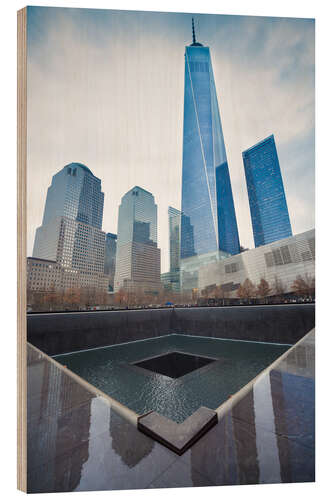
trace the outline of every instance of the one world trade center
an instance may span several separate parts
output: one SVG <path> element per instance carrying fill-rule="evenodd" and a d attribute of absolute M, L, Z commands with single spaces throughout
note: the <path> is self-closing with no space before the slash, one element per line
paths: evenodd
<path fill-rule="evenodd" d="M 193 18 L 192 21 L 193 43 L 185 48 L 185 55 L 184 122 L 183 127 L 182 197 L 181 238 L 180 250 L 182 282 L 182 289 L 196 288 L 198 266 L 231 254 L 237 254 L 240 250 L 238 231 L 224 141 L 209 47 L 204 46 L 196 41 Z"/>

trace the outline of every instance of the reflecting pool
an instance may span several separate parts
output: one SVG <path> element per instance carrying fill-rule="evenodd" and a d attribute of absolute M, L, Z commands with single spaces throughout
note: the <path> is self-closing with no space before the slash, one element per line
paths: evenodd
<path fill-rule="evenodd" d="M 142 414 L 153 410 L 179 423 L 183 421 L 202 405 L 214 410 L 245 385 L 276 359 L 289 349 L 290 345 L 250 342 L 175 334 L 165 336 L 62 355 L 54 356 L 55 359 L 99 389 L 137 413 Z"/>

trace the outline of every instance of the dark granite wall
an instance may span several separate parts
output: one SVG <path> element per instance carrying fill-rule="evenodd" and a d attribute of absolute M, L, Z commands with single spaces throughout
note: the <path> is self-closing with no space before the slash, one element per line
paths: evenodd
<path fill-rule="evenodd" d="M 120 343 L 154 337 L 174 332 L 179 333 L 226 338 L 263 341 L 293 344 L 305 335 L 314 326 L 315 308 L 313 304 L 300 305 L 252 306 L 244 307 L 238 306 L 218 308 L 214 307 L 148 310 L 69 313 L 39 314 L 28 315 L 28 341 L 49 355 L 58 354 L 83 349 Z"/>
<path fill-rule="evenodd" d="M 246 307 L 236 306 L 225 308 L 200 308 L 175 310 L 175 316 L 173 326 L 175 331 L 197 335 L 210 336 L 220 338 L 226 338 L 284 343 L 294 344 L 304 336 L 315 324 L 315 304 L 303 304 L 301 305 L 250 306 Z"/>

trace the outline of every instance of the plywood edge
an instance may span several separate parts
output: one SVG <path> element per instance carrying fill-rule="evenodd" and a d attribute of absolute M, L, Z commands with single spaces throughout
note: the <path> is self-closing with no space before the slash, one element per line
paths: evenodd
<path fill-rule="evenodd" d="M 23 8 L 17 12 L 17 233 L 17 350 L 17 488 L 23 491 L 27 492 L 27 418 L 26 361 L 26 244 L 26 208 L 27 144 L 27 8 Z"/>

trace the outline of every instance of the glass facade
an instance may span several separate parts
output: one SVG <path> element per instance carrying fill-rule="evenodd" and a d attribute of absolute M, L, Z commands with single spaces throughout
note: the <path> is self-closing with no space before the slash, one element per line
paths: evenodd
<path fill-rule="evenodd" d="M 115 282 L 115 291 L 128 287 L 132 289 L 144 286 L 155 288 L 160 284 L 160 249 L 157 248 L 157 206 L 151 193 L 137 186 L 135 186 L 122 197 L 118 215 L 118 231 Z"/>
<path fill-rule="evenodd" d="M 216 168 L 217 207 L 218 217 L 219 245 L 220 250 L 224 251 L 232 255 L 239 254 L 240 252 L 240 247 L 238 230 L 231 185 L 229 171 L 227 163 L 226 162 Z"/>
<path fill-rule="evenodd" d="M 243 158 L 249 201 L 255 247 L 263 245 L 286 238 L 292 235 L 291 227 L 283 183 L 274 137 L 272 135 L 242 153 Z"/>
<path fill-rule="evenodd" d="M 63 169 L 53 176 L 51 185 L 48 189 L 42 225 L 48 224 L 50 220 L 57 216 L 63 216 L 92 226 L 101 229 L 102 225 L 104 198 L 104 194 L 101 190 L 101 180 L 94 176 L 88 167 L 80 163 L 72 163 L 65 166 Z"/>
<path fill-rule="evenodd" d="M 113 291 L 114 287 L 114 281 L 115 271 L 116 259 L 117 239 L 117 235 L 112 233 L 107 233 L 105 241 L 105 255 L 104 270 L 104 274 L 109 275 L 109 291 Z"/>
<path fill-rule="evenodd" d="M 203 255 L 221 250 L 225 252 L 233 253 L 237 251 L 238 234 L 229 176 L 227 160 L 216 92 L 213 72 L 209 48 L 195 42 L 195 37 L 193 44 L 186 47 L 185 54 L 184 122 L 183 131 L 182 195 L 181 246 L 180 254 L 182 259 Z M 217 185 L 217 166 L 222 168 L 218 170 L 220 186 Z"/>
<path fill-rule="evenodd" d="M 94 176 L 88 167 L 80 163 L 70 163 L 53 176 L 51 185 L 48 189 L 42 224 L 36 231 L 33 253 L 33 257 L 55 261 L 70 273 L 80 272 L 80 286 L 88 286 L 99 287 L 99 283 L 105 284 L 104 273 L 105 247 L 105 233 L 101 230 L 102 224 L 104 200 L 104 194 L 101 190 L 101 180 Z"/>
<path fill-rule="evenodd" d="M 180 292 L 180 236 L 181 216 L 181 212 L 175 208 L 168 206 L 169 232 L 169 250 L 170 268 L 169 272 L 161 274 L 161 280 L 163 284 L 165 289 L 172 290 L 176 292 Z"/>
<path fill-rule="evenodd" d="M 181 216 L 181 212 L 173 207 L 168 207 L 169 225 L 169 241 L 170 263 L 170 272 L 179 272 L 180 266 L 180 232 Z"/>

